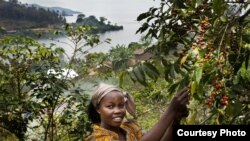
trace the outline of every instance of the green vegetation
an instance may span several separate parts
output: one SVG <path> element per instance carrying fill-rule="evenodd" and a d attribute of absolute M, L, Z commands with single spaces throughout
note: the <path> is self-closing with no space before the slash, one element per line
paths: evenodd
<path fill-rule="evenodd" d="M 8 1 L 0 0 L 0 26 L 4 27 L 7 32 L 3 34 L 26 36 L 33 37 L 41 37 L 46 38 L 54 36 L 50 33 L 54 30 L 64 30 L 60 28 L 66 21 L 63 15 L 66 13 L 48 9 L 44 7 L 34 6 L 28 6 L 17 2 L 19 1 L 15 0 Z M 85 17 L 84 14 L 79 14 L 78 19 L 77 17 L 76 23 L 73 23 L 74 26 L 85 25 L 92 26 L 91 33 L 103 33 L 109 31 L 123 30 L 123 26 L 113 25 L 109 20 L 106 24 L 105 22 L 107 19 L 101 16 L 99 20 L 94 16 Z M 53 8 L 62 10 L 56 7 Z"/>
<path fill-rule="evenodd" d="M 249 58 L 250 54 L 250 32 L 248 15 L 250 10 L 246 10 L 241 16 L 234 12 L 228 12 L 231 4 L 220 0 L 208 1 L 184 1 L 180 3 L 176 1 L 166 1 L 162 0 L 159 6 L 139 15 L 138 20 L 144 22 L 137 32 L 147 32 L 146 37 L 138 43 L 132 43 L 128 46 L 120 45 L 114 46 L 108 54 L 100 53 L 87 54 L 84 60 L 76 57 L 84 48 L 100 43 L 99 36 L 90 33 L 91 27 L 84 25 L 79 26 L 65 25 L 61 33 L 68 37 L 74 44 L 72 57 L 67 58 L 65 63 L 63 55 L 68 53 L 52 44 L 48 47 L 30 38 L 17 36 L 3 36 L 0 41 L 0 138 L 12 140 L 16 137 L 20 140 L 59 140 L 66 141 L 79 140 L 83 141 L 91 130 L 91 126 L 85 111 L 89 101 L 89 97 L 98 82 L 104 81 L 118 85 L 132 94 L 137 105 L 137 120 L 145 130 L 149 129 L 157 120 L 177 90 L 187 85 L 191 85 L 191 100 L 189 105 L 190 113 L 188 117 L 182 120 L 182 124 L 203 124 L 207 125 L 236 124 L 249 124 L 250 114 L 249 90 L 250 78 Z M 62 75 L 64 68 L 76 70 L 79 76 L 72 79 L 68 78 L 69 73 Z M 249 3 L 238 3 L 241 9 L 248 7 Z M 48 73 L 49 69 L 54 69 L 57 73 Z M 5 32 L 1 27 L 0 32 Z M 99 21 L 105 21 L 104 17 Z M 153 44 L 152 39 L 157 40 Z"/>
<path fill-rule="evenodd" d="M 94 27 L 94 30 L 93 28 L 92 33 L 103 33 L 107 31 L 111 31 L 122 30 L 124 26 L 112 25 L 110 21 L 109 21 L 106 23 L 105 23 L 107 19 L 104 17 L 100 17 L 99 21 L 95 16 L 92 15 L 88 17 L 84 17 L 86 16 L 83 14 L 79 14 L 76 21 L 76 25 L 86 25 Z"/>
<path fill-rule="evenodd" d="M 168 89 L 170 94 L 183 87 L 189 85 L 191 86 L 191 92 L 190 115 L 186 120 L 186 124 L 249 124 L 249 119 L 250 115 L 249 110 L 249 87 L 245 86 L 249 84 L 249 79 L 242 76 L 242 72 L 249 73 L 249 58 L 250 54 L 249 41 L 249 16 L 250 10 L 246 8 L 249 7 L 249 3 L 238 1 L 228 2 L 220 0 L 209 1 L 205 0 L 200 1 L 173 1 L 169 2 L 163 1 L 159 7 L 152 7 L 146 12 L 139 15 L 137 20 L 144 22 L 137 32 L 146 32 L 148 37 L 154 38 L 159 42 L 150 48 L 154 51 L 155 55 L 151 62 L 161 73 L 160 77 L 164 77 L 168 84 Z M 147 87 L 149 80 L 143 68 L 141 72 L 136 75 L 137 80 Z M 247 71 L 241 71 L 244 67 Z M 170 5 L 166 10 L 163 10 Z"/>
<path fill-rule="evenodd" d="M 49 26 L 55 27 L 59 27 L 63 24 L 65 23 L 65 19 L 57 13 L 54 11 L 48 11 L 42 8 L 37 9 L 36 7 L 27 7 L 24 5 L 19 4 L 17 0 L 11 0 L 7 2 L 3 0 L 0 0 L 0 25 L 6 28 L 7 31 L 12 30 L 21 30 L 33 28 L 49 28 Z"/>
<path fill-rule="evenodd" d="M 15 134 L 18 139 L 21 140 L 32 139 L 33 137 L 37 138 L 36 134 L 40 133 L 39 138 L 46 140 L 60 139 L 64 138 L 71 140 L 74 138 L 83 140 L 90 127 L 89 123 L 86 117 L 86 103 L 88 96 L 80 87 L 76 85 L 74 80 L 68 79 L 69 71 L 66 75 L 62 75 L 63 71 L 63 68 L 72 68 L 73 66 L 72 61 L 76 54 L 77 50 L 84 46 L 76 46 L 74 54 L 68 63 L 64 63 L 61 57 L 64 52 L 62 48 L 57 48 L 53 45 L 47 47 L 30 38 L 14 36 L 5 36 L 1 40 L 0 54 L 1 58 L 0 71 L 1 78 L 0 101 L 1 106 L 0 111 L 0 124 L 3 129 Z M 87 35 L 89 28 L 83 26 L 70 28 L 69 26 L 64 26 L 65 34 L 70 35 L 70 38 L 77 44 L 85 42 L 85 46 L 90 45 L 92 46 L 99 42 L 94 35 Z M 52 69 L 59 73 L 49 73 L 47 72 Z"/>

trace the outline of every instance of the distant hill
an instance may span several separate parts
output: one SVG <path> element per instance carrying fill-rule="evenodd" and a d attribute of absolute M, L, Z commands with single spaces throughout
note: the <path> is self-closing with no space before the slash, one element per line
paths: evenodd
<path fill-rule="evenodd" d="M 112 31 L 123 30 L 123 26 L 120 26 L 116 24 L 112 25 L 110 21 L 106 22 L 107 19 L 103 17 L 100 17 L 99 21 L 95 16 L 92 15 L 88 17 L 82 17 L 78 15 L 78 19 L 77 19 L 75 24 L 72 25 L 88 25 L 92 27 L 96 27 L 92 30 L 92 33 L 104 33 L 108 31 Z"/>
<path fill-rule="evenodd" d="M 85 15 L 80 12 L 60 7 L 46 7 L 35 4 L 24 4 L 20 3 L 16 0 L 8 1 L 0 0 L 0 31 L 5 28 L 8 34 L 12 34 L 27 35 L 32 36 L 38 33 L 45 34 L 49 33 L 52 29 L 60 29 L 62 25 L 66 23 L 65 16 L 70 16 L 74 14 L 78 14 L 76 22 L 71 24 L 74 26 L 85 25 L 96 27 L 90 32 L 95 33 L 103 33 L 109 31 L 123 30 L 123 26 L 113 25 L 104 17 L 100 17 L 99 20 L 94 16 L 85 17 Z"/>
<path fill-rule="evenodd" d="M 73 14 L 81 14 L 81 12 L 75 11 L 74 11 L 70 9 L 59 7 L 49 7 L 41 6 L 37 4 L 32 4 L 27 6 L 31 7 L 32 7 L 32 6 L 37 8 L 39 8 L 37 9 L 42 8 L 46 10 L 53 11 L 60 14 L 60 15 L 65 16 L 73 16 Z"/>
<path fill-rule="evenodd" d="M 0 26 L 4 27 L 7 30 L 21 30 L 33 28 L 38 28 L 55 27 L 59 27 L 66 22 L 64 16 L 60 15 L 59 10 L 58 13 L 53 10 L 47 10 L 43 8 L 39 8 L 34 6 L 29 6 L 22 4 L 18 3 L 18 1 L 8 1 L 0 0 Z M 67 10 L 64 11 L 65 15 Z"/>

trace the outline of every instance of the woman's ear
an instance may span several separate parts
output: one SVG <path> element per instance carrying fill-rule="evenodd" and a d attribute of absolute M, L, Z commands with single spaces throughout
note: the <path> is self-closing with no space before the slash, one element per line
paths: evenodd
<path fill-rule="evenodd" d="M 96 109 L 96 111 L 99 115 L 100 114 L 99 105 Z"/>
<path fill-rule="evenodd" d="M 99 115 L 100 113 L 100 111 L 98 110 L 96 110 Z"/>

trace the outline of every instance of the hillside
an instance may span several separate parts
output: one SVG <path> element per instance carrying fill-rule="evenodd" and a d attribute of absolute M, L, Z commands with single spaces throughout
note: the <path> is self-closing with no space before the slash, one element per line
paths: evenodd
<path fill-rule="evenodd" d="M 37 8 L 33 6 L 29 7 L 25 5 L 17 3 L 19 2 L 14 0 L 9 2 L 2 0 L 0 0 L 0 26 L 4 27 L 7 30 L 20 30 L 34 28 L 35 28 L 58 27 L 59 26 L 66 22 L 64 17 L 56 12 L 54 11 L 47 10 L 42 8 Z"/>
<path fill-rule="evenodd" d="M 86 16 L 80 12 L 60 7 L 46 7 L 35 4 L 21 4 L 16 0 L 12 0 L 8 2 L 3 0 L 0 0 L 0 27 L 2 27 L 10 34 L 16 34 L 21 35 L 34 36 L 38 33 L 39 34 L 49 34 L 50 31 L 55 28 L 60 29 L 63 24 L 67 22 L 64 16 L 70 16 L 74 14 L 78 14 L 78 18 L 76 22 L 72 24 L 75 26 L 82 25 L 87 25 L 95 27 L 91 32 L 94 33 L 103 33 L 109 31 L 123 30 L 123 26 L 119 26 L 115 24 L 114 25 L 107 19 L 103 17 L 99 19 L 92 15 L 88 17 L 84 17 Z"/>
<path fill-rule="evenodd" d="M 27 6 L 28 7 L 36 7 L 37 9 L 42 8 L 46 10 L 53 11 L 59 14 L 59 15 L 66 16 L 73 16 L 75 14 L 79 14 L 82 12 L 74 11 L 70 9 L 59 7 L 47 7 L 41 6 L 37 4 L 32 4 Z"/>
<path fill-rule="evenodd" d="M 95 16 L 92 15 L 88 17 L 86 17 L 82 14 L 79 14 L 75 24 L 72 25 L 88 25 L 94 27 L 94 30 L 93 28 L 92 33 L 104 33 L 108 31 L 112 31 L 123 30 L 123 26 L 121 26 L 116 24 L 112 25 L 110 21 L 106 21 L 107 19 L 103 17 L 100 17 L 99 21 Z"/>

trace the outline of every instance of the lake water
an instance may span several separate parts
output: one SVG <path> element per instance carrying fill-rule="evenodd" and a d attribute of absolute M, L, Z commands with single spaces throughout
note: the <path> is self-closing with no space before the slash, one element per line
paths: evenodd
<path fill-rule="evenodd" d="M 123 25 L 124 29 L 119 31 L 107 32 L 105 34 L 101 34 L 100 37 L 101 41 L 106 40 L 104 39 L 108 38 L 112 39 L 111 44 L 103 43 L 88 51 L 91 52 L 106 52 L 112 47 L 118 44 L 123 45 L 121 44 L 127 45 L 131 42 L 138 42 L 143 35 L 139 34 L 135 34 L 136 30 L 139 28 L 142 23 L 137 22 L 136 19 L 139 14 L 147 11 L 150 7 L 159 5 L 159 0 L 101 0 L 52 0 L 54 1 L 48 0 L 19 0 L 23 3 L 36 3 L 43 6 L 52 7 L 57 6 L 81 12 L 87 16 L 93 15 L 97 17 L 104 17 L 108 19 L 112 24 Z M 75 15 L 70 17 L 66 17 L 67 22 L 75 22 L 77 15 Z M 72 51 L 67 45 L 59 44 L 70 54 Z M 57 38 L 64 42 L 68 42 L 67 38 Z M 52 42 L 49 40 L 41 40 L 41 42 L 46 43 Z"/>

